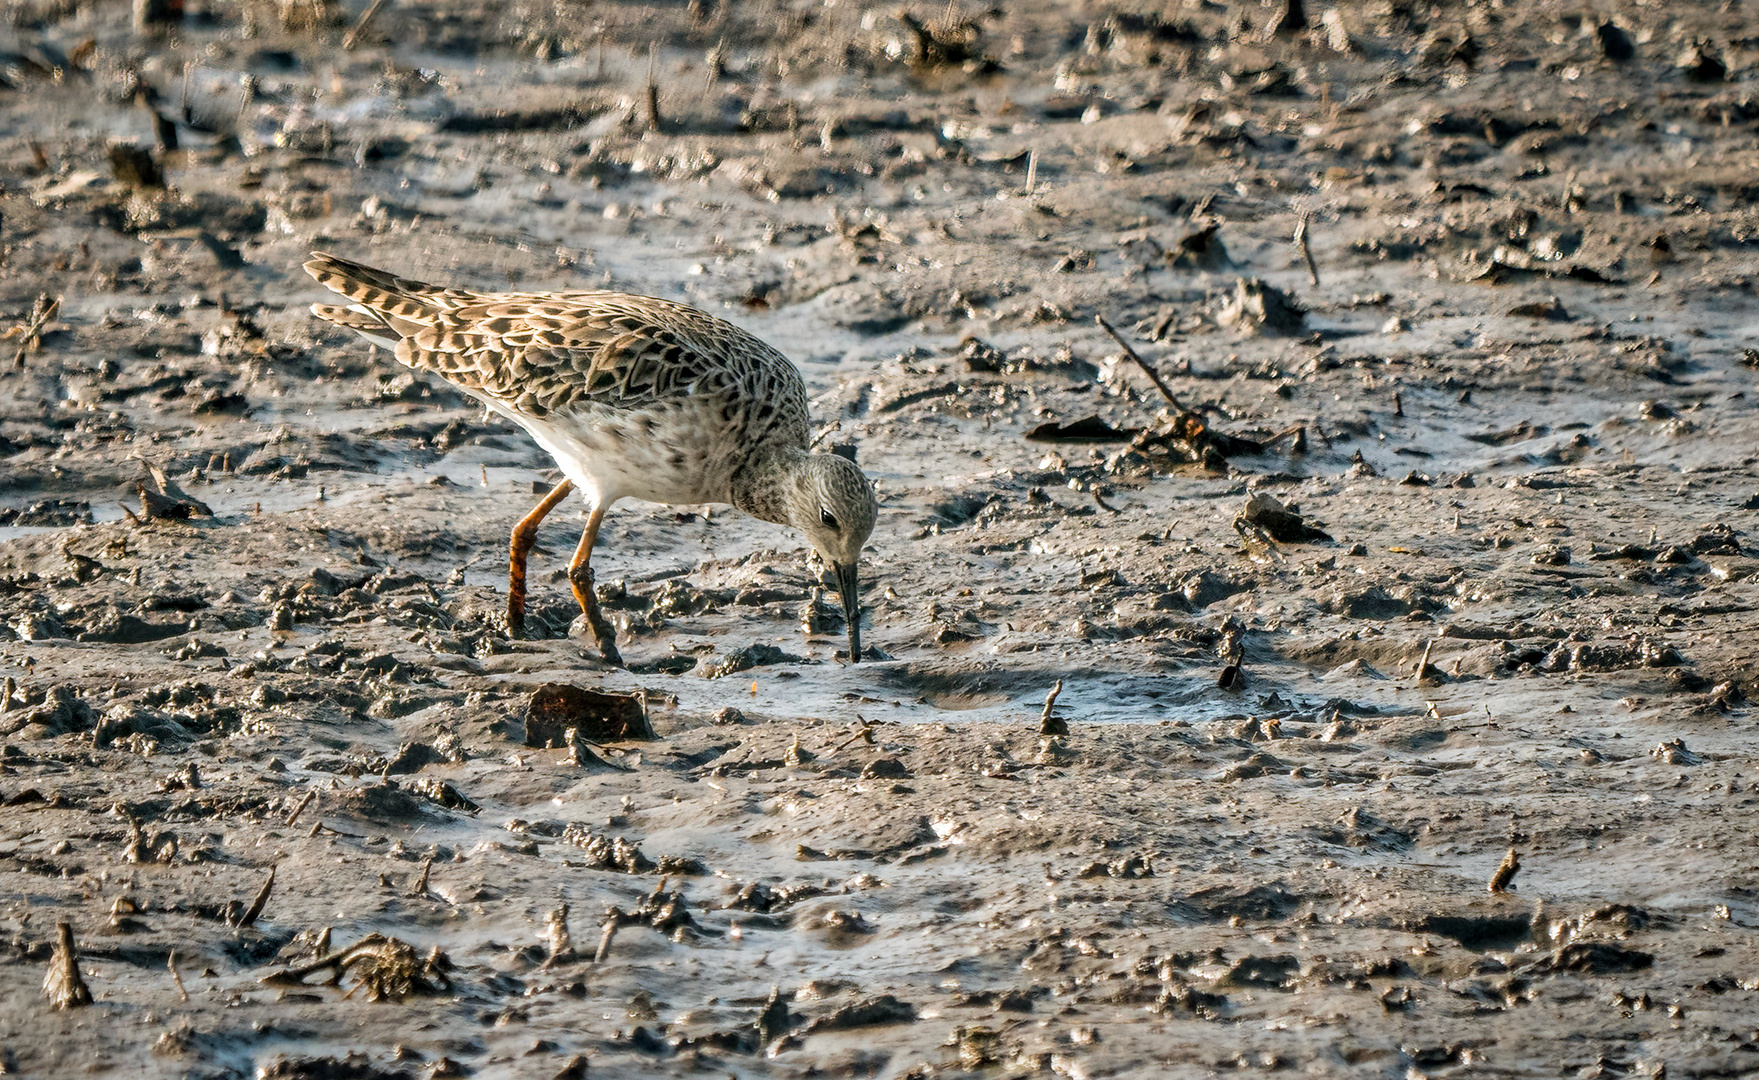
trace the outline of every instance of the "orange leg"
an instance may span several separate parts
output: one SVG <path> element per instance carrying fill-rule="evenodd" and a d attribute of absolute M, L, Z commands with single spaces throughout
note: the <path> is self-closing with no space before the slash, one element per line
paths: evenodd
<path fill-rule="evenodd" d="M 590 558 L 606 509 L 603 504 L 591 510 L 581 539 L 569 566 L 569 579 L 575 595 L 592 630 L 603 659 L 608 663 L 620 667 L 623 662 L 615 643 L 615 630 L 600 610 L 596 596 Z"/>
<path fill-rule="evenodd" d="M 565 479 L 549 492 L 540 503 L 512 529 L 510 548 L 510 577 L 508 599 L 508 624 L 510 632 L 516 636 L 523 632 L 526 603 L 526 574 L 528 553 L 534 544 L 539 523 L 572 491 L 572 481 Z"/>

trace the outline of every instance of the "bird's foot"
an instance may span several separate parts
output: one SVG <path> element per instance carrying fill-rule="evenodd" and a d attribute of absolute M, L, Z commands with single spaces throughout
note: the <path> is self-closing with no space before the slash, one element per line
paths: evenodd
<path fill-rule="evenodd" d="M 626 666 L 616 645 L 616 629 L 604 615 L 597 599 L 592 571 L 589 564 L 582 564 L 570 572 L 570 583 L 582 608 L 586 629 L 590 629 L 600 653 L 606 663 L 618 667 Z"/>
<path fill-rule="evenodd" d="M 610 629 L 607 625 L 605 634 L 594 633 L 601 656 L 606 663 L 612 666 L 621 668 L 626 666 L 615 643 L 614 634 L 610 633 Z"/>
<path fill-rule="evenodd" d="M 622 667 L 626 665 L 617 647 L 615 628 L 601 616 L 596 622 L 592 616 L 583 614 L 575 618 L 569 629 L 569 636 L 577 638 L 591 637 L 604 662 L 613 666 Z"/>

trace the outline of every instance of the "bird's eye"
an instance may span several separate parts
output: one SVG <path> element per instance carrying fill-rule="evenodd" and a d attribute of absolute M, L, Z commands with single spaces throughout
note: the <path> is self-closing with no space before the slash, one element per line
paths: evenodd
<path fill-rule="evenodd" d="M 821 508 L 821 523 L 826 527 L 834 530 L 839 528 L 839 524 L 837 518 L 827 509 Z"/>

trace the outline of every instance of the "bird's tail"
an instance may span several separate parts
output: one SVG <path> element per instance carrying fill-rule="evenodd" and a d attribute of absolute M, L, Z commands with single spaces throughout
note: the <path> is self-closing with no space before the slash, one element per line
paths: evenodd
<path fill-rule="evenodd" d="M 397 341 L 433 324 L 436 317 L 475 299 L 474 294 L 461 290 L 440 288 L 321 252 L 314 252 L 303 267 L 316 281 L 350 301 L 346 306 L 318 304 L 311 307 L 314 315 L 357 332 L 378 344 L 394 349 Z"/>

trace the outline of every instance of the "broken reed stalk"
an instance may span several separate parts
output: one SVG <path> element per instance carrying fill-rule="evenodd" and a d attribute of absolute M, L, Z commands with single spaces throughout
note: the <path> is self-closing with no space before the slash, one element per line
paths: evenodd
<path fill-rule="evenodd" d="M 71 926 L 68 922 L 58 922 L 57 927 L 58 938 L 42 987 L 53 1008 L 60 1010 L 92 1005 L 94 999 L 79 969 L 77 951 Z"/>
<path fill-rule="evenodd" d="M 317 793 L 315 788 L 307 792 L 288 817 L 285 824 L 288 826 L 292 826 L 316 797 Z"/>
<path fill-rule="evenodd" d="M 1520 869 L 1521 865 L 1516 849 L 1510 848 L 1488 882 L 1488 893 L 1501 894 L 1508 892 L 1513 879 Z"/>
<path fill-rule="evenodd" d="M 1310 213 L 1303 213 L 1296 226 L 1293 237 L 1302 255 L 1308 269 L 1313 286 L 1319 287 L 1321 283 L 1315 260 L 1311 251 L 1309 239 L 1309 231 Z"/>
<path fill-rule="evenodd" d="M 1420 685 L 1425 677 L 1425 672 L 1429 666 L 1429 660 L 1435 639 L 1430 638 L 1427 642 L 1423 653 L 1415 670 L 1416 679 Z"/>
<path fill-rule="evenodd" d="M 1063 688 L 1063 681 L 1059 678 L 1048 691 L 1041 716 L 1040 736 L 1060 736 L 1069 734 L 1067 722 L 1061 718 L 1054 716 L 1053 712 L 1055 703 Z"/>
<path fill-rule="evenodd" d="M 612 915 L 608 917 L 602 929 L 600 941 L 593 957 L 594 965 L 602 963 L 608 954 L 614 937 L 620 924 L 617 914 L 614 910 Z"/>
<path fill-rule="evenodd" d="M 250 905 L 240 916 L 234 926 L 240 928 L 252 926 L 262 912 L 272 892 L 278 864 L 271 866 L 268 876 Z"/>
<path fill-rule="evenodd" d="M 174 949 L 168 954 L 167 963 L 168 969 L 180 993 L 182 1001 L 186 1002 L 190 1001 L 190 996 L 184 984 L 177 966 L 177 956 Z"/>
<path fill-rule="evenodd" d="M 424 863 L 419 877 L 411 887 L 407 895 L 414 897 L 424 896 L 428 892 L 430 872 L 434 859 L 430 855 Z"/>
<path fill-rule="evenodd" d="M 1095 321 L 1123 350 L 1126 356 L 1134 362 L 1151 380 L 1162 395 L 1176 411 L 1182 414 L 1190 412 L 1179 401 L 1155 369 L 1137 353 L 1134 349 L 1103 316 L 1095 315 Z"/>
<path fill-rule="evenodd" d="M 374 0 L 361 16 L 352 29 L 345 35 L 342 44 L 345 51 L 351 51 L 355 49 L 360 37 L 368 28 L 380 11 L 386 5 L 387 0 Z"/>

